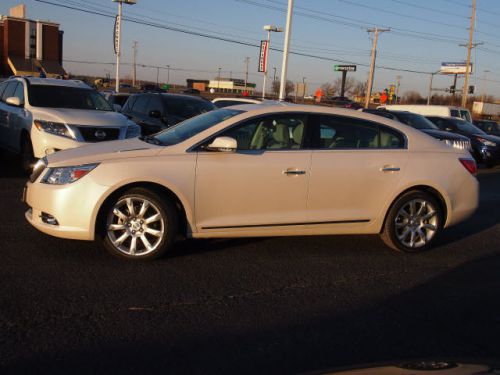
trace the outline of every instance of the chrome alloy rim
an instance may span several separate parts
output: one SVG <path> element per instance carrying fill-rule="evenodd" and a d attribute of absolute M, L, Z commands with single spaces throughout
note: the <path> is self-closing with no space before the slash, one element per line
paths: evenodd
<path fill-rule="evenodd" d="M 435 235 L 437 231 L 438 221 L 438 217 L 436 209 L 430 202 L 420 199 L 415 199 L 410 201 L 400 208 L 395 219 L 395 224 L 396 236 L 403 245 L 409 248 L 419 248 L 427 244 Z"/>
<path fill-rule="evenodd" d="M 107 236 L 116 249 L 125 254 L 132 256 L 142 256 L 152 252 L 157 249 L 161 242 L 165 229 L 164 221 L 160 212 L 159 208 L 150 201 L 146 199 L 137 197 L 129 197 L 119 201 L 114 205 L 107 218 Z"/>

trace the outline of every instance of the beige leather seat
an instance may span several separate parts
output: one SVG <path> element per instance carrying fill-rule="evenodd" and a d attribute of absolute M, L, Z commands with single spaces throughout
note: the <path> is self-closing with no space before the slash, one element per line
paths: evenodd
<path fill-rule="evenodd" d="M 284 149 L 289 148 L 290 144 L 290 140 L 289 129 L 287 125 L 281 123 L 277 123 L 274 130 L 272 134 L 272 140 L 270 144 L 267 148 L 270 149 Z"/>
<path fill-rule="evenodd" d="M 296 149 L 300 148 L 302 140 L 304 128 L 304 124 L 302 123 L 295 127 L 295 128 L 293 131 L 292 136 L 293 140 L 292 149 Z"/>

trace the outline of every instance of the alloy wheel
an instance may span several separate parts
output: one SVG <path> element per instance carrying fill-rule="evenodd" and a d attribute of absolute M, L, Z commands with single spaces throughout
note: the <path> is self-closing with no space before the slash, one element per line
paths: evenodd
<path fill-rule="evenodd" d="M 112 245 L 121 252 L 129 256 L 142 256 L 154 252 L 161 244 L 166 228 L 164 219 L 159 208 L 151 201 L 143 197 L 136 197 L 130 196 L 120 200 L 113 206 L 109 212 L 106 225 L 107 235 Z"/>
<path fill-rule="evenodd" d="M 439 221 L 438 212 L 432 203 L 423 199 L 414 199 L 405 203 L 399 210 L 394 220 L 396 236 L 401 243 L 405 246 L 412 249 L 416 249 L 424 246 L 433 239 L 437 232 Z"/>

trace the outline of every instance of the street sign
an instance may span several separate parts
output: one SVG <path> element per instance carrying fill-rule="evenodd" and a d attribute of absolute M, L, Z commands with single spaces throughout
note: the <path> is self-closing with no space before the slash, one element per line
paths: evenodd
<path fill-rule="evenodd" d="M 334 65 L 334 71 L 342 71 L 351 72 L 355 72 L 357 67 L 356 65 Z"/>
<path fill-rule="evenodd" d="M 120 27 L 120 23 L 121 21 L 119 16 L 116 16 L 115 18 L 114 31 L 113 40 L 114 38 L 114 49 L 115 55 L 118 55 L 120 52 L 119 33 Z"/>
<path fill-rule="evenodd" d="M 259 57 L 258 72 L 266 72 L 267 70 L 267 65 L 268 45 L 268 41 L 266 40 L 262 40 L 261 43 Z"/>
<path fill-rule="evenodd" d="M 467 63 L 465 62 L 442 62 L 440 70 L 440 74 L 448 74 L 452 75 L 457 74 L 466 74 L 466 70 Z M 470 67 L 470 72 L 472 75 L 472 71 L 473 65 L 471 62 Z"/>

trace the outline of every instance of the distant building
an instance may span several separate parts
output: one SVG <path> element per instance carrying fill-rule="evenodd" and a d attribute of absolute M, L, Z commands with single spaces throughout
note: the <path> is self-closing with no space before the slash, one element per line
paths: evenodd
<path fill-rule="evenodd" d="M 186 80 L 187 84 L 187 88 L 199 90 L 200 92 L 207 91 L 208 86 L 210 81 L 206 80 L 192 79 L 188 79 Z"/>
<path fill-rule="evenodd" d="M 213 89 L 217 92 L 230 93 L 240 94 L 247 91 L 251 96 L 255 90 L 257 84 L 253 83 L 246 83 L 246 86 L 244 80 L 240 79 L 234 79 L 220 78 L 220 80 L 214 79 L 216 80 L 210 80 L 208 86 L 209 89 Z"/>
<path fill-rule="evenodd" d="M 0 15 L 0 75 L 6 76 L 15 75 L 26 75 L 39 76 L 41 73 L 47 77 L 65 76 L 66 74 L 62 66 L 63 46 L 63 31 L 59 30 L 59 24 L 47 21 L 33 20 L 25 18 L 25 5 L 19 5 L 10 10 L 9 16 L 4 16 Z"/>

